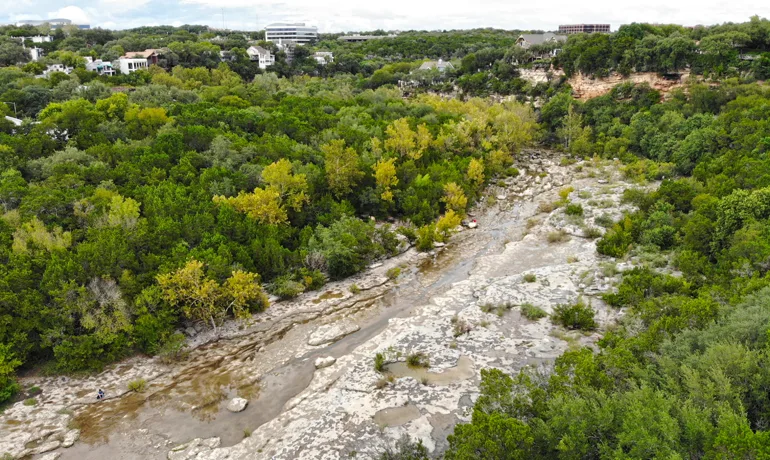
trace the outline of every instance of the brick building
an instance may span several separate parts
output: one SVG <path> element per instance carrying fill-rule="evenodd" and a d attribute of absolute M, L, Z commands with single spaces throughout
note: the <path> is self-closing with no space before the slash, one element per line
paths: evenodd
<path fill-rule="evenodd" d="M 573 25 L 559 25 L 559 33 L 562 34 L 591 33 L 610 33 L 610 24 L 575 24 Z"/>

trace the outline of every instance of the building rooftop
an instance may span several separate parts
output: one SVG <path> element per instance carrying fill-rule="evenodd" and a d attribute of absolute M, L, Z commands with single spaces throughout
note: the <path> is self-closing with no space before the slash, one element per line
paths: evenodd
<path fill-rule="evenodd" d="M 526 42 L 530 45 L 537 45 L 553 41 L 562 42 L 566 41 L 568 37 L 565 35 L 558 35 L 553 33 L 547 32 L 549 33 L 535 34 L 522 34 L 517 41 L 522 40 Z"/>

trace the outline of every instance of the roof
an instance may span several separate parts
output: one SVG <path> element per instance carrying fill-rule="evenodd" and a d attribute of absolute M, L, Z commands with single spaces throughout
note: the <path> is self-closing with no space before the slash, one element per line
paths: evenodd
<path fill-rule="evenodd" d="M 276 23 L 272 23 L 264 27 L 266 28 L 273 27 L 288 26 L 305 27 L 306 23 L 302 22 L 296 23 L 287 23 L 280 22 Z"/>
<path fill-rule="evenodd" d="M 22 120 L 20 119 L 8 116 L 5 116 L 5 120 L 9 121 L 15 125 L 15 126 L 19 126 L 22 124 Z"/>
<path fill-rule="evenodd" d="M 247 53 L 252 55 L 256 54 L 263 55 L 271 55 L 270 51 L 260 46 L 252 46 L 247 49 Z"/>
<path fill-rule="evenodd" d="M 121 57 L 121 59 L 146 59 L 157 53 L 157 49 L 147 49 L 143 51 L 138 51 L 126 52 L 124 56 Z"/>
<path fill-rule="evenodd" d="M 439 60 L 437 61 L 427 61 L 422 64 L 419 68 L 419 70 L 424 70 L 437 69 L 441 71 L 448 69 L 454 69 L 454 66 L 448 61 Z"/>
<path fill-rule="evenodd" d="M 563 42 L 567 40 L 567 35 L 558 35 L 553 33 L 547 32 L 549 33 L 537 34 L 521 34 L 517 40 L 518 45 L 522 40 L 529 45 L 538 45 L 543 43 L 556 41 L 557 42 Z"/>

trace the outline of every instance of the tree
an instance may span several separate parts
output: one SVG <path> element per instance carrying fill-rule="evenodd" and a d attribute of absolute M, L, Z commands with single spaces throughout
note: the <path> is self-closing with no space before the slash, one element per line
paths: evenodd
<path fill-rule="evenodd" d="M 404 118 L 399 118 L 386 127 L 386 138 L 384 142 L 385 148 L 396 153 L 401 156 L 408 156 L 413 159 L 420 159 L 422 152 L 416 149 L 416 142 L 417 134 L 413 131 L 409 125 L 408 119 Z"/>
<path fill-rule="evenodd" d="M 393 194 L 390 188 L 398 184 L 398 178 L 396 177 L 395 158 L 391 158 L 387 160 L 381 160 L 376 163 L 374 167 L 374 174 L 377 185 L 381 191 L 380 198 L 384 201 L 389 202 L 393 202 Z"/>
<path fill-rule="evenodd" d="M 218 204 L 226 203 L 233 207 L 237 210 L 246 214 L 251 218 L 264 224 L 284 224 L 288 219 L 287 212 L 281 204 L 279 192 L 275 190 L 266 190 L 256 187 L 252 193 L 247 193 L 241 192 L 235 197 L 227 197 L 219 195 L 213 197 L 213 201 Z"/>
<path fill-rule="evenodd" d="M 22 364 L 21 360 L 17 359 L 12 350 L 11 345 L 0 343 L 0 404 L 11 398 L 20 388 L 14 379 L 14 370 Z"/>
<path fill-rule="evenodd" d="M 532 457 L 529 450 L 534 441 L 528 425 L 510 416 L 497 412 L 489 414 L 477 409 L 473 413 L 471 424 L 461 424 L 456 426 L 453 434 L 448 437 L 449 449 L 444 456 L 448 460 L 524 460 Z"/>
<path fill-rule="evenodd" d="M 307 192 L 308 186 L 305 174 L 292 174 L 292 165 L 287 159 L 282 159 L 264 168 L 262 174 L 262 178 L 267 185 L 266 190 L 276 193 L 283 204 L 287 205 L 296 211 L 301 210 L 303 204 L 308 201 Z"/>
<path fill-rule="evenodd" d="M 27 62 L 30 58 L 29 53 L 25 50 L 20 41 L 0 34 L 0 67 L 9 66 Z"/>
<path fill-rule="evenodd" d="M 359 160 L 357 153 L 352 147 L 345 147 L 345 140 L 334 140 L 321 146 L 321 150 L 324 155 L 324 165 L 328 184 L 333 193 L 339 197 L 350 193 L 358 181 L 363 175 L 358 166 Z"/>
<path fill-rule="evenodd" d="M 452 210 L 460 215 L 464 214 L 468 201 L 461 187 L 454 182 L 450 182 L 444 185 L 444 196 L 442 200 L 446 205 L 448 209 Z"/>
<path fill-rule="evenodd" d="M 467 171 L 467 176 L 470 182 L 477 188 L 483 184 L 484 180 L 484 165 L 483 160 L 472 158 L 469 163 Z"/>
<path fill-rule="evenodd" d="M 456 214 L 454 210 L 450 209 L 437 221 L 436 226 L 436 230 L 440 237 L 440 241 L 446 241 L 449 237 L 461 223 L 461 219 L 460 215 Z"/>
<path fill-rule="evenodd" d="M 235 269 L 223 285 L 205 275 L 202 262 L 192 259 L 179 269 L 170 273 L 159 275 L 156 278 L 165 300 L 174 307 L 180 307 L 185 316 L 191 319 L 210 323 L 216 334 L 218 322 L 230 311 L 238 318 L 246 316 L 250 310 L 267 308 L 267 298 L 259 284 L 259 275 Z"/>

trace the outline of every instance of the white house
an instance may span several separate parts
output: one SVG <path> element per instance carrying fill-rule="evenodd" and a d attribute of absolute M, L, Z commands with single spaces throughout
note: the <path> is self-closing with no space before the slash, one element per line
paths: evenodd
<path fill-rule="evenodd" d="M 264 69 L 275 64 L 275 56 L 268 50 L 259 46 L 250 46 L 246 51 L 251 61 L 257 61 L 260 69 Z"/>
<path fill-rule="evenodd" d="M 37 36 L 29 37 L 25 37 L 25 39 L 30 39 L 34 43 L 44 43 L 51 42 L 53 41 L 53 37 L 49 35 L 41 36 L 43 35 L 39 35 Z"/>
<path fill-rule="evenodd" d="M 119 67 L 121 74 L 127 74 L 132 73 L 138 70 L 145 69 L 149 68 L 148 60 L 144 58 L 129 58 L 121 57 L 119 60 Z"/>
<path fill-rule="evenodd" d="M 448 70 L 452 70 L 455 68 L 451 62 L 445 61 L 440 59 L 437 61 L 427 61 L 422 64 L 419 68 L 419 70 L 427 70 L 436 69 L 441 72 Z"/>
<path fill-rule="evenodd" d="M 43 48 L 31 47 L 29 48 L 28 48 L 30 55 L 31 61 L 35 62 L 39 60 L 43 55 Z"/>
<path fill-rule="evenodd" d="M 321 65 L 325 65 L 328 63 L 334 62 L 333 56 L 332 52 L 319 51 L 315 52 L 313 56 L 317 63 Z"/>
<path fill-rule="evenodd" d="M 48 77 L 52 73 L 58 72 L 62 72 L 66 74 L 70 74 L 74 69 L 73 67 L 68 67 L 63 64 L 53 64 L 47 66 L 46 70 L 43 71 L 43 76 Z"/>
<path fill-rule="evenodd" d="M 110 76 L 115 75 L 116 72 L 112 65 L 112 63 L 108 61 L 102 61 L 101 59 L 97 59 L 86 63 L 86 70 L 96 72 L 100 75 L 108 75 Z"/>

